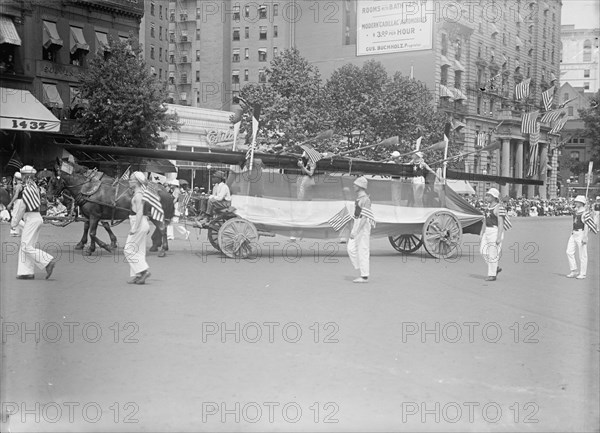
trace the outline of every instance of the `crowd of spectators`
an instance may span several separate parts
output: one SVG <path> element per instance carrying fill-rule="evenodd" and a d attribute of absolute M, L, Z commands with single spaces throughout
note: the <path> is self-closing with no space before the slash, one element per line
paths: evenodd
<path fill-rule="evenodd" d="M 564 197 L 560 197 L 552 199 L 543 200 L 538 197 L 530 198 L 508 198 L 503 201 L 509 216 L 516 217 L 551 216 L 558 216 L 571 215 L 573 207 L 572 199 L 568 199 Z M 466 200 L 477 209 L 483 209 L 485 206 L 485 200 L 471 197 Z"/>

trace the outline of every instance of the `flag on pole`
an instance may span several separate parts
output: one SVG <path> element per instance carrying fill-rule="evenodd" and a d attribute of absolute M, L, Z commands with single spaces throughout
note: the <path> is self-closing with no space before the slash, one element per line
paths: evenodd
<path fill-rule="evenodd" d="M 157 190 L 157 185 L 151 182 L 149 182 L 142 187 L 143 193 L 142 197 L 143 201 L 149 204 L 151 208 L 151 219 L 156 220 L 154 221 L 164 222 L 164 213 L 160 199 Z"/>
<path fill-rule="evenodd" d="M 565 118 L 557 120 L 555 123 L 552 127 L 552 129 L 547 133 L 550 134 L 558 135 L 559 133 L 565 125 L 568 119 L 567 117 L 563 117 Z"/>
<path fill-rule="evenodd" d="M 555 86 L 552 86 L 546 91 L 542 93 L 542 98 L 544 106 L 546 111 L 550 110 L 552 105 L 554 96 Z"/>
<path fill-rule="evenodd" d="M 534 112 L 524 113 L 522 117 L 522 121 L 521 132 L 524 133 L 535 133 L 537 129 L 536 130 L 537 119 L 539 115 L 539 111 L 532 111 Z"/>
<path fill-rule="evenodd" d="M 416 152 L 417 151 L 421 150 L 420 149 L 421 143 L 423 137 L 421 136 L 417 139 L 415 147 Z"/>
<path fill-rule="evenodd" d="M 517 100 L 520 100 L 528 97 L 529 95 L 531 78 L 527 78 L 520 83 L 516 85 L 515 92 L 515 96 Z"/>
<path fill-rule="evenodd" d="M 596 224 L 594 216 L 590 210 L 587 210 L 582 216 L 582 220 L 587 227 L 595 234 L 598 234 L 598 228 Z"/>
<path fill-rule="evenodd" d="M 230 117 L 232 118 L 230 119 L 233 124 L 233 143 L 232 150 L 235 151 L 236 149 L 236 144 L 237 138 L 241 124 L 243 113 L 242 107 L 238 107 L 234 110 L 234 114 Z"/>
<path fill-rule="evenodd" d="M 503 120 L 501 120 L 489 133 L 489 135 L 496 133 L 499 128 L 503 123 Z"/>
<path fill-rule="evenodd" d="M 307 153 L 309 160 L 314 164 L 318 164 L 316 163 L 324 157 L 318 152 L 311 147 L 306 145 L 302 145 L 300 147 Z"/>
<path fill-rule="evenodd" d="M 250 147 L 246 156 L 246 159 L 249 160 L 249 170 L 252 170 L 253 166 L 254 153 L 256 146 L 256 138 L 258 133 L 261 108 L 260 104 L 256 103 L 253 107 L 252 130 L 252 143 Z"/>
<path fill-rule="evenodd" d="M 128 166 L 126 170 L 124 172 L 120 178 L 122 180 L 129 180 L 130 174 L 130 172 L 131 166 Z"/>
<path fill-rule="evenodd" d="M 532 178 L 538 174 L 539 158 L 539 151 L 538 147 L 540 136 L 539 128 L 539 124 L 537 124 L 535 133 L 530 133 L 530 139 L 529 166 L 527 176 Z"/>
<path fill-rule="evenodd" d="M 445 141 L 444 154 L 443 173 L 443 179 L 446 179 L 447 160 L 448 150 L 449 140 L 445 133 L 444 136 L 444 143 Z"/>
<path fill-rule="evenodd" d="M 548 111 L 542 115 L 541 122 L 544 123 L 552 123 L 558 120 L 561 115 L 565 114 L 565 113 L 564 109 L 558 109 L 554 110 Z"/>
<path fill-rule="evenodd" d="M 563 108 L 568 104 L 578 98 L 575 97 L 570 99 L 569 99 L 561 104 L 560 104 L 558 108 Z"/>
<path fill-rule="evenodd" d="M 23 166 L 23 164 L 17 152 L 15 150 L 11 156 L 11 157 L 6 166 L 7 167 L 12 167 L 16 169 L 16 170 L 20 170 Z"/>
<path fill-rule="evenodd" d="M 328 220 L 328 224 L 336 231 L 341 230 L 352 218 L 349 212 L 344 205 L 344 208 L 330 219 Z"/>
<path fill-rule="evenodd" d="M 481 148 L 485 147 L 487 143 L 488 135 L 486 132 L 479 132 L 477 135 L 476 142 L 476 146 L 477 148 Z"/>

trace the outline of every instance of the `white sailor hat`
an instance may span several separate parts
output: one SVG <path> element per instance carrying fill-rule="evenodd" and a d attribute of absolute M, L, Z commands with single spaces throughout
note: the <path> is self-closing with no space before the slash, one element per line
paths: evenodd
<path fill-rule="evenodd" d="M 586 198 L 582 195 L 578 195 L 574 200 L 574 202 L 578 202 L 585 205 L 586 203 Z"/>
<path fill-rule="evenodd" d="M 25 165 L 20 169 L 20 173 L 23 174 L 36 174 L 37 170 L 36 172 L 35 168 L 29 165 Z"/>
<path fill-rule="evenodd" d="M 490 188 L 487 192 L 486 194 L 488 194 L 496 198 L 497 200 L 500 196 L 500 192 L 495 188 Z"/>

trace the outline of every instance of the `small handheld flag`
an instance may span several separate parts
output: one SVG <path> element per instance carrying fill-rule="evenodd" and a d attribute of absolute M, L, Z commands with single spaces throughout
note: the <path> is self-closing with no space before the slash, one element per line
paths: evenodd
<path fill-rule="evenodd" d="M 154 221 L 164 222 L 164 211 L 161 204 L 159 196 L 156 190 L 156 185 L 152 183 L 148 183 L 142 187 L 143 191 L 142 199 L 150 205 L 151 209 L 151 219 L 156 220 Z"/>
<path fill-rule="evenodd" d="M 336 231 L 341 230 L 352 218 L 346 207 L 345 207 L 330 219 L 328 220 L 328 224 Z"/>
<path fill-rule="evenodd" d="M 310 161 L 314 164 L 315 164 L 324 157 L 318 152 L 311 147 L 306 145 L 301 145 L 300 147 L 306 152 Z"/>
<path fill-rule="evenodd" d="M 591 211 L 586 211 L 582 217 L 582 220 L 587 227 L 595 234 L 598 234 L 598 228 L 596 225 L 595 219 Z"/>

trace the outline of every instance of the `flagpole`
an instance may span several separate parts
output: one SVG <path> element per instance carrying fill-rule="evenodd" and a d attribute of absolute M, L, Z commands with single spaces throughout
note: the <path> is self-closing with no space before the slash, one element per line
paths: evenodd
<path fill-rule="evenodd" d="M 446 181 L 446 177 L 447 165 L 448 161 L 447 160 L 447 156 L 449 143 L 449 139 L 445 134 L 444 137 L 445 145 L 444 154 L 443 173 L 444 184 Z"/>
<path fill-rule="evenodd" d="M 586 204 L 587 206 L 587 202 L 590 184 L 592 176 L 593 166 L 593 161 L 590 161 L 589 163 L 588 172 L 588 176 L 586 190 Z"/>

